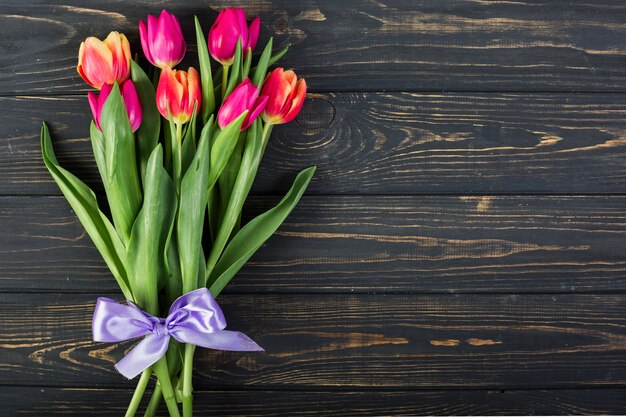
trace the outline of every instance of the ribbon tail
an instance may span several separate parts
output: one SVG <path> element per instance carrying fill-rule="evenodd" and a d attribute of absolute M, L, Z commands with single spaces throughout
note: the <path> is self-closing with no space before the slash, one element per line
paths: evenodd
<path fill-rule="evenodd" d="M 204 333 L 186 328 L 182 328 L 171 332 L 172 336 L 179 341 L 183 343 L 187 343 L 203 347 L 217 350 L 234 351 L 264 351 L 264 349 L 243 333 L 236 331 L 223 330 L 212 333 Z"/>
<path fill-rule="evenodd" d="M 140 342 L 121 360 L 115 365 L 116 369 L 124 376 L 129 379 L 133 379 L 142 372 L 155 363 L 166 353 L 168 347 L 170 336 L 162 334 L 149 334 Z"/>

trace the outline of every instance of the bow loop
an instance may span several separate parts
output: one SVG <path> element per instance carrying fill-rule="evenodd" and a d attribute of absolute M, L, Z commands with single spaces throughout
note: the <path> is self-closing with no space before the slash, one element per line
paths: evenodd
<path fill-rule="evenodd" d="M 114 300 L 100 296 L 97 301 L 93 317 L 92 325 L 93 339 L 100 342 L 118 342 L 146 335 L 152 333 L 154 327 L 154 323 L 149 315 L 141 310 L 133 304 L 125 305 L 120 304 Z"/>
<path fill-rule="evenodd" d="M 263 351 L 261 347 L 241 332 L 224 330 L 226 322 L 223 312 L 214 298 L 205 287 L 184 295 L 175 300 L 170 309 L 167 318 L 163 319 L 155 317 L 145 312 L 129 301 L 125 306 L 107 298 L 98 298 L 92 324 L 93 337 L 95 341 L 110 342 L 117 342 L 145 336 L 116 366 L 119 372 L 131 379 L 156 362 L 167 352 L 170 336 L 181 342 L 218 350 L 243 351 Z"/>

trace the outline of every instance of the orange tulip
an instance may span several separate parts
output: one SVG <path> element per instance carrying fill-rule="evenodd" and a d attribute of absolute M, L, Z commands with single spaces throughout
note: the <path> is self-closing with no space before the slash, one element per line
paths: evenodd
<path fill-rule="evenodd" d="M 301 110 L 306 94 L 307 86 L 304 79 L 297 79 L 296 75 L 292 70 L 284 71 L 283 68 L 277 68 L 269 74 L 262 88 L 261 95 L 269 97 L 267 104 L 262 114 L 263 120 L 267 123 L 274 125 L 286 123 L 294 119 Z"/>
<path fill-rule="evenodd" d="M 168 108 L 175 123 L 185 123 L 189 122 L 192 116 L 195 104 L 200 110 L 201 102 L 201 92 L 199 76 L 198 72 L 191 66 L 187 72 L 182 70 L 175 70 L 167 67 L 162 70 L 159 81 L 156 93 L 157 106 L 160 113 L 163 117 L 168 118 Z"/>
<path fill-rule="evenodd" d="M 116 82 L 120 84 L 129 78 L 130 74 L 130 65 L 131 55 L 129 43 L 125 35 L 115 32 L 111 32 L 103 42 L 95 37 L 88 37 L 80 46 L 77 70 L 80 75 L 87 83 L 95 88 L 100 89 L 106 84 L 111 85 Z"/>

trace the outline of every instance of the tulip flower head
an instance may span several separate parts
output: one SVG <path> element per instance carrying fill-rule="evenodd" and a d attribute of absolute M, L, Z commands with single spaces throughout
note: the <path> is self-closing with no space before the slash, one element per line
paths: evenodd
<path fill-rule="evenodd" d="M 142 120 L 142 110 L 140 101 L 136 90 L 132 80 L 127 80 L 120 85 L 120 91 L 123 98 L 132 131 L 135 132 L 140 127 Z M 113 87 L 108 84 L 104 84 L 99 95 L 94 92 L 88 92 L 88 99 L 92 112 L 96 126 L 101 130 L 100 119 L 103 107 Z"/>
<path fill-rule="evenodd" d="M 101 89 L 103 85 L 112 85 L 116 82 L 120 84 L 129 78 L 130 74 L 130 65 L 131 55 L 129 43 L 125 35 L 115 32 L 111 32 L 103 42 L 95 37 L 89 37 L 80 45 L 77 69 L 78 72 L 85 82 L 97 89 Z"/>
<path fill-rule="evenodd" d="M 163 10 L 158 17 L 152 15 L 148 15 L 147 20 L 147 24 L 141 20 L 139 24 L 139 29 L 142 48 L 146 57 L 150 63 L 159 68 L 174 67 L 183 59 L 186 51 L 186 45 L 178 19 L 173 15 Z"/>
<path fill-rule="evenodd" d="M 286 123 L 294 119 L 301 110 L 306 94 L 307 87 L 304 79 L 297 79 L 297 75 L 291 70 L 285 71 L 281 68 L 277 68 L 268 75 L 262 89 L 261 94 L 268 96 L 268 102 L 261 116 L 265 122 L 273 125 Z"/>
<path fill-rule="evenodd" d="M 176 70 L 167 67 L 162 70 L 159 81 L 156 93 L 157 106 L 160 113 L 163 117 L 168 118 L 168 109 L 175 123 L 180 124 L 189 122 L 193 114 L 195 105 L 199 111 L 201 104 L 201 91 L 199 75 L 197 71 L 191 66 L 188 71 Z"/>
<path fill-rule="evenodd" d="M 260 29 L 260 18 L 255 18 L 248 27 L 243 9 L 237 8 L 225 8 L 219 13 L 215 22 L 210 30 L 208 38 L 208 48 L 212 57 L 223 65 L 228 66 L 233 63 L 236 50 L 237 42 L 241 39 L 242 50 L 245 54 L 253 50 L 257 42 Z"/>
<path fill-rule="evenodd" d="M 243 122 L 241 129 L 242 131 L 248 128 L 254 122 L 264 109 L 268 100 L 267 96 L 260 95 L 260 91 L 258 87 L 252 84 L 248 77 L 239 85 L 233 91 L 225 100 L 218 112 L 218 124 L 223 129 L 247 110 L 248 112 Z"/>

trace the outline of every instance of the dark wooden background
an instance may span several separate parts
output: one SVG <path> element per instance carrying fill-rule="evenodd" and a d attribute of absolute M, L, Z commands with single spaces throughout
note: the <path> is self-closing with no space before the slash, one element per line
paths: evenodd
<path fill-rule="evenodd" d="M 89 35 L 104 37 L 111 29 L 125 32 L 138 52 L 137 20 L 166 7 L 181 18 L 188 40 L 192 40 L 192 16 L 198 13 L 207 31 L 220 6 L 237 5 L 262 18 L 262 45 L 271 34 L 280 46 L 293 45 L 284 63 L 307 78 L 311 95 L 296 123 L 275 130 L 248 208 L 248 217 L 274 203 L 300 168 L 317 163 L 319 171 L 299 207 L 220 297 L 231 326 L 246 332 L 267 349 L 265 353 L 245 354 L 199 350 L 195 383 L 197 416 L 389 415 L 426 414 L 626 414 L 626 3 L 618 0 L 542 0 L 503 1 L 459 0 L 379 0 L 143 1 L 111 0 L 41 1 L 3 0 L 0 9 L 0 416 L 121 416 L 134 387 L 112 368 L 128 346 L 91 342 L 90 321 L 96 295 L 122 297 L 107 269 L 41 162 L 38 135 L 42 119 L 50 122 L 61 162 L 98 190 L 88 137 L 87 89 L 75 71 L 79 42 Z"/>

